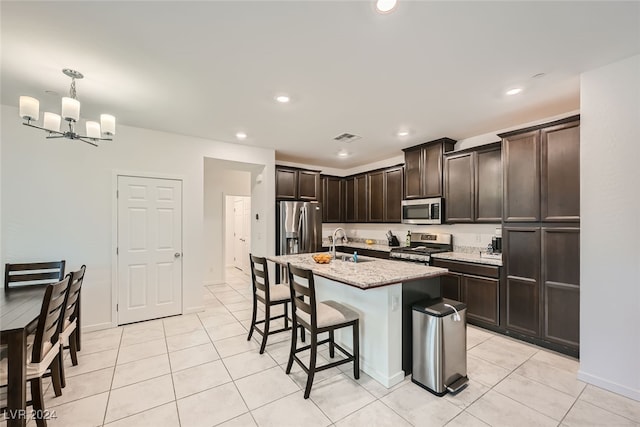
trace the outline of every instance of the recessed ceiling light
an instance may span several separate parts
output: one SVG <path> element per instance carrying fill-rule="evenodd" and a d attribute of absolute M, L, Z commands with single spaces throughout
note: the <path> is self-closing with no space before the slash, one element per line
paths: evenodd
<path fill-rule="evenodd" d="M 388 13 L 392 11 L 395 7 L 397 3 L 397 0 L 377 0 L 376 3 L 376 8 L 378 12 L 383 13 Z"/>
<path fill-rule="evenodd" d="M 282 103 L 287 103 L 290 101 L 290 97 L 286 95 L 279 95 L 275 98 L 277 102 Z"/>
<path fill-rule="evenodd" d="M 344 150 L 342 150 L 337 153 L 338 158 L 339 157 L 343 157 L 341 158 L 347 157 L 351 154 L 350 153 Z"/>
<path fill-rule="evenodd" d="M 407 136 L 409 135 L 409 131 L 403 130 L 398 132 L 397 131 L 397 136 L 402 137 Z"/>
<path fill-rule="evenodd" d="M 242 140 L 246 139 L 247 138 L 247 134 L 244 132 L 237 132 L 235 136 L 236 136 L 237 139 Z"/>
<path fill-rule="evenodd" d="M 506 90 L 506 95 L 515 95 L 521 93 L 523 89 L 521 88 L 514 88 L 507 91 Z"/>

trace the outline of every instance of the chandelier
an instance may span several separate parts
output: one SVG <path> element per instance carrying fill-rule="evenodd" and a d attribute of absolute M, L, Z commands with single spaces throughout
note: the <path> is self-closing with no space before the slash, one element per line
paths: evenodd
<path fill-rule="evenodd" d="M 111 141 L 114 134 L 115 136 L 115 117 L 108 114 L 101 114 L 99 123 L 95 121 L 86 121 L 86 135 L 81 135 L 75 131 L 75 126 L 79 120 L 80 112 L 80 103 L 77 98 L 76 89 L 76 81 L 85 77 L 80 72 L 66 68 L 61 71 L 72 79 L 70 88 L 69 97 L 62 97 L 62 104 L 61 115 L 49 112 L 44 112 L 43 123 L 42 127 L 31 123 L 39 119 L 39 101 L 34 98 L 26 96 L 20 96 L 20 115 L 25 121 L 23 125 L 49 132 L 48 139 L 55 138 L 65 138 L 81 141 L 97 147 L 97 141 Z M 61 121 L 63 118 L 68 124 L 68 130 L 60 131 Z"/>

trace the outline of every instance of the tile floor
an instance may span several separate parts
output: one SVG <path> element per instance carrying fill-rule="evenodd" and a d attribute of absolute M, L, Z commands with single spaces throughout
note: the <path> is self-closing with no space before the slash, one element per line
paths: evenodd
<path fill-rule="evenodd" d="M 201 313 L 146 322 L 85 334 L 79 365 L 73 368 L 67 359 L 67 385 L 61 397 L 55 397 L 50 386 L 46 393 L 46 406 L 59 417 L 48 424 L 55 426 L 181 426 L 185 427 L 216 426 L 394 426 L 598 426 L 640 426 L 640 403 L 576 380 L 578 365 L 576 360 L 470 326 L 468 330 L 468 373 L 471 384 L 456 396 L 436 397 L 407 380 L 391 389 L 385 388 L 363 373 L 359 381 L 353 380 L 351 363 L 317 374 L 309 401 L 303 399 L 304 373 L 297 367 L 288 377 L 284 372 L 288 354 L 288 333 L 271 336 L 265 354 L 259 356 L 257 340 L 246 341 L 251 310 L 249 277 L 235 270 L 229 270 L 227 283 L 205 287 L 206 310 Z"/>

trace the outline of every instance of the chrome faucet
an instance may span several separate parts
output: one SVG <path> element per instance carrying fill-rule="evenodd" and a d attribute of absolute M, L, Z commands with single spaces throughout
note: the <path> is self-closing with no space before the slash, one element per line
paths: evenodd
<path fill-rule="evenodd" d="M 343 237 L 343 243 L 347 243 L 348 241 L 347 237 L 346 232 L 344 229 L 339 227 L 340 228 L 336 228 L 332 235 L 332 259 L 336 259 L 336 236 L 338 232 L 338 231 L 342 231 Z"/>

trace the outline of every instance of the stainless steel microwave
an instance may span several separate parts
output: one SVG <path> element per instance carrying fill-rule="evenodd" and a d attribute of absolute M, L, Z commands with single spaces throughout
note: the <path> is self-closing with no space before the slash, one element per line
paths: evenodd
<path fill-rule="evenodd" d="M 402 223 L 409 224 L 441 224 L 443 217 L 443 198 L 424 198 L 426 199 L 403 200 L 402 203 Z"/>

